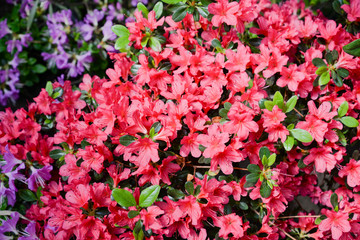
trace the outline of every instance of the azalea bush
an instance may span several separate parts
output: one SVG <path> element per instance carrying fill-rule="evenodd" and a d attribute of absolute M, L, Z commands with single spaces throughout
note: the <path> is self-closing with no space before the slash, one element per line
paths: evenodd
<path fill-rule="evenodd" d="M 39 89 L 44 86 L 46 82 L 57 78 L 61 81 L 66 78 L 76 82 L 86 71 L 103 76 L 109 62 L 106 55 L 106 51 L 114 51 L 113 47 L 116 36 L 111 30 L 111 25 L 134 21 L 133 12 L 137 5 L 141 7 L 152 3 L 147 0 L 119 1 L 110 0 L 106 1 L 84 1 L 84 5 L 77 1 L 22 0 L 24 1 L 8 0 L 3 4 L 6 12 L 0 19 L 0 105 L 4 106 L 15 105 L 20 95 L 28 97 L 33 94 L 26 93 L 31 89 Z M 19 93 L 23 89 L 22 95 Z"/>
<path fill-rule="evenodd" d="M 360 1 L 336 2 L 332 6 L 338 14 L 336 21 L 328 19 L 319 11 L 314 12 L 303 3 L 292 0 L 277 4 L 264 0 L 219 1 L 215 2 L 164 0 L 155 4 L 151 11 L 142 5 L 135 13 L 135 21 L 111 27 L 117 36 L 115 47 L 119 52 L 107 53 L 115 66 L 106 70 L 106 78 L 85 74 L 79 86 L 72 86 L 71 81 L 49 82 L 27 109 L 10 110 L 0 113 L 0 147 L 3 157 L 0 162 L 1 238 L 38 239 L 360 239 L 360 172 L 359 151 L 360 129 L 359 125 L 360 101 L 360 43 L 358 30 Z"/>

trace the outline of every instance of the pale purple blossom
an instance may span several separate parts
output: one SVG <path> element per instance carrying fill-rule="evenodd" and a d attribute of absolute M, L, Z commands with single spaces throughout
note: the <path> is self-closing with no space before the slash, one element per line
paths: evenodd
<path fill-rule="evenodd" d="M 4 20 L 0 22 L 0 39 L 4 37 L 6 35 L 11 33 L 11 30 L 8 28 L 7 23 L 7 19 L 4 19 Z"/>
<path fill-rule="evenodd" d="M 5 148 L 5 153 L 3 153 L 3 159 L 5 160 L 0 162 L 0 167 L 3 173 L 7 173 L 12 171 L 15 166 L 20 164 L 23 162 L 15 157 L 10 151 L 8 147 L 8 145 L 6 145 Z"/>
<path fill-rule="evenodd" d="M 0 232 L 5 233 L 5 232 L 9 232 L 13 233 L 17 235 L 19 234 L 18 230 L 16 228 L 17 223 L 19 219 L 19 213 L 17 212 L 12 212 L 10 216 L 11 216 L 11 218 L 6 220 L 7 221 L 3 221 L 1 226 L 0 227 Z"/>
<path fill-rule="evenodd" d="M 3 182 L 0 182 L 0 204 L 2 204 L 4 196 L 5 198 L 6 196 L 8 205 L 14 206 L 16 201 L 16 191 L 5 187 Z"/>
<path fill-rule="evenodd" d="M 44 168 L 39 169 L 35 168 L 32 165 L 30 168 L 31 172 L 31 176 L 27 179 L 28 188 L 33 191 L 37 191 L 38 186 L 44 187 L 45 185 L 45 181 L 50 179 L 51 177 L 50 171 L 54 168 L 50 165 L 47 166 L 42 167 Z"/>
<path fill-rule="evenodd" d="M 34 240 L 39 239 L 36 234 L 36 223 L 33 221 L 29 223 L 25 229 L 25 231 L 21 233 L 25 236 L 23 236 L 18 238 L 18 240 Z"/>

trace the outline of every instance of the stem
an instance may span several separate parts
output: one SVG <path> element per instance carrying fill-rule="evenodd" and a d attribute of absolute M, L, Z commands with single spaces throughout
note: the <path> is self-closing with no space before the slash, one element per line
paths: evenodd
<path fill-rule="evenodd" d="M 303 115 L 295 108 L 293 109 L 302 117 L 304 117 L 304 115 Z"/>
<path fill-rule="evenodd" d="M 211 167 L 209 166 L 201 166 L 188 164 L 191 166 L 195 169 L 197 168 L 208 169 Z M 247 171 L 249 170 L 245 168 L 233 167 L 233 169 Z M 220 169 L 220 167 L 219 167 L 216 169 Z"/>
<path fill-rule="evenodd" d="M 322 216 L 320 215 L 301 215 L 297 216 L 286 216 L 276 218 L 278 219 L 283 219 L 298 218 L 308 218 L 308 217 L 312 218 L 316 218 Z M 270 219 L 275 219 L 274 217 L 270 217 Z"/>
<path fill-rule="evenodd" d="M 270 222 L 269 225 L 273 225 L 279 229 L 281 231 L 288 237 L 293 240 L 298 240 L 296 239 L 286 232 L 281 228 L 277 226 L 272 222 Z"/>

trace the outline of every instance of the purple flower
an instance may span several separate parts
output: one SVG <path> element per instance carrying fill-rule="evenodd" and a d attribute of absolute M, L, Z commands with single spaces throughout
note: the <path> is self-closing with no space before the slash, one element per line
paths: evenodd
<path fill-rule="evenodd" d="M 32 240 L 39 239 L 36 234 L 36 223 L 34 222 L 30 222 L 25 229 L 25 232 L 23 232 L 23 235 L 26 235 L 18 238 L 20 239 L 17 240 Z"/>
<path fill-rule="evenodd" d="M 15 157 L 9 150 L 8 146 L 7 144 L 5 148 L 5 152 L 3 155 L 3 160 L 4 158 L 5 162 L 0 162 L 0 165 L 2 165 L 0 168 L 1 168 L 3 173 L 7 173 L 12 171 L 16 164 L 17 165 L 22 163 L 22 161 L 20 160 L 15 158 Z"/>
<path fill-rule="evenodd" d="M 84 22 L 85 23 L 80 23 L 79 22 L 78 27 L 85 41 L 89 41 L 92 37 L 93 31 L 97 29 L 98 25 L 98 22 L 102 20 L 104 16 L 104 12 L 103 12 L 96 9 L 95 10 L 86 15 Z"/>
<path fill-rule="evenodd" d="M 106 20 L 110 20 L 112 21 L 115 17 L 118 22 L 122 22 L 124 19 L 124 14 L 121 13 L 121 9 L 122 9 L 121 5 L 118 1 L 115 6 L 112 4 L 111 3 L 108 7 L 108 13 L 106 19 Z"/>
<path fill-rule="evenodd" d="M 6 19 L 0 22 L 0 39 L 4 37 L 6 35 L 12 32 L 11 31 L 8 27 L 7 24 L 7 19 Z"/>
<path fill-rule="evenodd" d="M 72 77 L 75 77 L 82 74 L 85 70 L 85 68 L 89 70 L 90 64 L 92 61 L 91 52 L 86 52 L 85 54 L 79 55 L 75 55 L 74 57 L 75 59 L 70 63 L 69 64 L 69 70 L 68 75 Z"/>
<path fill-rule="evenodd" d="M 14 206 L 14 205 L 16 201 L 16 191 L 5 187 L 3 182 L 0 182 L 0 204 L 2 204 L 4 196 L 5 198 L 6 196 L 8 205 Z"/>
<path fill-rule="evenodd" d="M 102 32 L 104 36 L 103 37 L 102 41 L 105 42 L 108 40 L 115 40 L 116 38 L 116 34 L 112 32 L 112 29 L 111 28 L 113 24 L 112 21 L 109 20 L 107 21 L 106 22 L 102 28 Z"/>
<path fill-rule="evenodd" d="M 131 5 L 134 7 L 136 7 L 139 2 L 141 2 L 145 5 L 149 4 L 148 3 L 148 0 L 139 0 L 141 1 L 137 0 L 131 0 Z"/>
<path fill-rule="evenodd" d="M 4 106 L 7 104 L 7 100 L 9 100 L 9 99 L 14 102 L 18 99 L 19 95 L 19 90 L 22 86 L 19 81 L 20 75 L 20 73 L 18 69 L 10 69 L 6 70 L 0 70 L 0 82 L 3 86 L 0 90 L 0 104 Z"/>
<path fill-rule="evenodd" d="M 19 234 L 18 230 L 16 228 L 17 223 L 19 219 L 19 213 L 17 212 L 12 212 L 10 216 L 11 216 L 11 219 L 5 220 L 7 221 L 2 222 L 2 226 L 0 226 L 0 232 L 4 233 L 7 232 L 11 232 L 17 235 Z"/>
<path fill-rule="evenodd" d="M 21 163 L 16 169 L 11 172 L 8 172 L 4 174 L 8 177 L 8 181 L 10 190 L 11 190 L 17 191 L 17 187 L 16 189 L 14 181 L 17 180 L 25 182 L 26 179 L 24 175 L 18 172 L 26 167 L 24 163 Z"/>
<path fill-rule="evenodd" d="M 42 167 L 44 168 L 38 169 L 37 169 L 32 166 L 30 168 L 32 173 L 31 174 L 27 181 L 28 185 L 28 188 L 33 191 L 37 191 L 38 185 L 39 185 L 42 187 L 46 186 L 45 185 L 45 180 L 49 180 L 51 177 L 50 171 L 54 168 L 50 165 L 46 166 Z"/>
<path fill-rule="evenodd" d="M 6 42 L 7 46 L 7 51 L 11 54 L 15 47 L 19 53 L 20 52 L 22 51 L 22 47 L 28 47 L 28 43 L 32 41 L 33 40 L 30 33 L 25 33 L 27 34 L 20 34 L 18 39 L 13 39 Z"/>

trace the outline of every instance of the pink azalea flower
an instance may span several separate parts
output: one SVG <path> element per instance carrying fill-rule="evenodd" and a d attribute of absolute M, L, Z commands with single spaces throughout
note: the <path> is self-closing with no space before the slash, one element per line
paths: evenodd
<path fill-rule="evenodd" d="M 323 147 L 319 148 L 313 148 L 310 150 L 310 154 L 306 157 L 303 160 L 306 165 L 311 164 L 309 163 L 315 162 L 315 168 L 317 172 L 324 173 L 326 169 L 329 173 L 334 168 L 337 162 L 334 155 L 330 153 L 332 153 L 332 151 L 330 147 Z"/>
<path fill-rule="evenodd" d="M 341 211 L 337 212 L 325 209 L 324 211 L 327 218 L 321 222 L 319 226 L 319 230 L 324 231 L 332 230 L 331 231 L 333 240 L 334 239 L 339 239 L 343 233 L 349 232 L 351 229 L 350 222 L 349 224 L 348 217 L 349 219 L 348 213 Z"/>
<path fill-rule="evenodd" d="M 215 27 L 219 27 L 222 23 L 225 23 L 229 25 L 236 25 L 237 21 L 235 14 L 239 9 L 239 4 L 236 2 L 231 2 L 230 4 L 228 0 L 218 0 L 218 2 L 216 3 L 211 3 L 208 7 L 208 9 L 209 13 L 213 14 L 212 23 Z"/>
<path fill-rule="evenodd" d="M 219 236 L 220 237 L 227 239 L 229 234 L 232 234 L 234 238 L 238 239 L 244 236 L 244 231 L 242 227 L 243 223 L 242 218 L 234 213 L 231 214 L 218 217 L 218 219 L 215 224 L 216 226 L 220 227 Z"/>
<path fill-rule="evenodd" d="M 350 0 L 350 5 L 344 4 L 340 7 L 347 13 L 347 17 L 350 22 L 359 21 L 360 15 L 360 0 Z"/>
<path fill-rule="evenodd" d="M 231 174 L 233 171 L 232 162 L 239 162 L 243 160 L 243 158 L 241 154 L 230 146 L 228 146 L 221 152 L 219 152 L 212 157 L 211 162 L 211 166 L 210 170 L 215 172 L 219 164 L 221 171 L 225 174 Z"/>
<path fill-rule="evenodd" d="M 360 162 L 353 159 L 351 159 L 349 163 L 347 163 L 345 167 L 342 168 L 339 172 L 339 176 L 342 177 L 347 176 L 347 182 L 350 187 L 354 187 L 360 185 L 360 177 L 359 179 L 360 173 Z"/>

